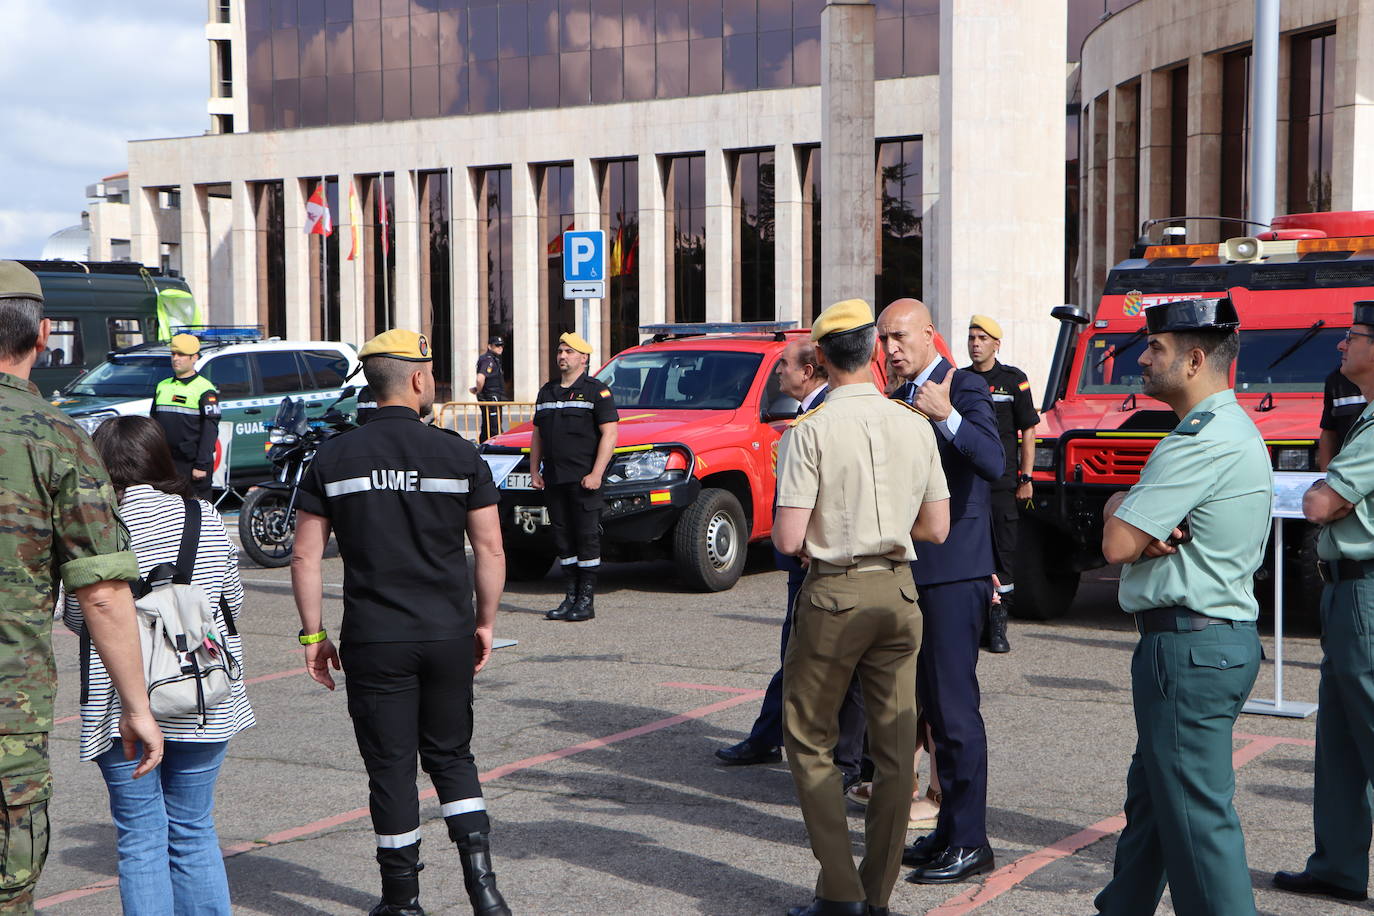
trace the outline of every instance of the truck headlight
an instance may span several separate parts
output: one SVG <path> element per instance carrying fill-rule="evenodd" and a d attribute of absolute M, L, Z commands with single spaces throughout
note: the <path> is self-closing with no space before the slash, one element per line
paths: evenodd
<path fill-rule="evenodd" d="M 1037 446 L 1034 450 L 1033 468 L 1036 470 L 1052 470 L 1054 466 L 1054 449 L 1049 446 Z"/>
<path fill-rule="evenodd" d="M 73 418 L 89 435 L 93 435 L 97 428 L 105 421 L 118 415 L 116 411 L 110 410 L 105 410 L 74 416 Z"/>
<path fill-rule="evenodd" d="M 1276 470 L 1291 471 L 1305 471 L 1314 469 L 1310 448 L 1281 448 L 1276 450 L 1275 459 Z"/>
<path fill-rule="evenodd" d="M 672 453 L 664 448 L 626 453 L 616 457 L 607 472 L 606 483 L 617 484 L 635 481 L 655 480 L 663 476 L 667 468 Z"/>

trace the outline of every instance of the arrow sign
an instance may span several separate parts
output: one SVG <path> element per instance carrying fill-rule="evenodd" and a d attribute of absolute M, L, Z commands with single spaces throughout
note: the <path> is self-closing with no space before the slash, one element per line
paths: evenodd
<path fill-rule="evenodd" d="M 591 282 L 564 282 L 564 299 L 600 299 L 605 297 L 605 282 L 600 280 Z"/>

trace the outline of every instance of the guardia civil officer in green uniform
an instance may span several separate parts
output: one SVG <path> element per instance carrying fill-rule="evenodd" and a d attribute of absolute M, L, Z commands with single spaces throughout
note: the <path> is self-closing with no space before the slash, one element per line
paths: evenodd
<path fill-rule="evenodd" d="M 1154 913 L 1167 882 L 1179 916 L 1242 916 L 1256 913 L 1241 827 L 1233 805 L 1232 730 L 1257 674 L 1260 656 L 1252 578 L 1261 561 L 1270 524 L 1272 477 L 1266 444 L 1230 389 L 1229 372 L 1239 348 L 1238 315 L 1229 298 L 1173 302 L 1145 309 L 1148 343 L 1140 359 L 1145 393 L 1170 405 L 1181 422 L 1153 451 L 1137 485 L 1107 501 L 1102 550 L 1108 562 L 1125 564 L 1120 580 L 1119 605 L 1133 616 L 1140 638 L 1130 665 L 1138 740 L 1127 777 L 1126 826 L 1117 844 L 1113 878 L 1095 901 L 1100 912 L 1114 916 Z"/>
<path fill-rule="evenodd" d="M 1325 895 L 1347 900 L 1366 900 L 1371 829 L 1370 787 L 1374 772 L 1374 684 L 1369 677 L 1374 663 L 1368 634 L 1374 631 L 1374 481 L 1374 402 L 1366 405 L 1326 469 L 1327 475 L 1305 494 L 1303 507 L 1306 520 L 1323 526 L 1318 541 L 1319 570 L 1325 583 L 1321 600 L 1323 656 L 1317 717 L 1314 806 L 1315 849 L 1302 872 L 1277 872 L 1273 883 L 1284 890 Z M 1374 300 L 1354 303 L 1353 325 L 1340 345 L 1342 375 L 1358 386 L 1366 402 L 1374 395 Z"/>
<path fill-rule="evenodd" d="M 171 362 L 174 375 L 160 382 L 156 389 L 151 415 L 162 427 L 172 454 L 174 464 L 179 474 L 189 481 L 197 497 L 209 500 L 211 496 L 211 476 L 221 411 L 217 391 L 211 381 L 196 371 L 195 362 L 200 350 L 200 339 L 188 334 L 177 334 L 170 340 Z"/>
<path fill-rule="evenodd" d="M 918 553 L 912 541 L 943 541 L 950 531 L 949 493 L 931 423 L 911 406 L 886 397 L 874 386 L 870 366 L 877 344 L 876 322 L 868 303 L 855 299 L 834 304 L 817 317 L 810 334 L 831 386 L 826 402 L 796 419 L 779 444 L 774 544 L 784 554 L 809 558 L 808 572 L 794 602 L 792 630 L 785 653 L 782 695 L 784 743 L 814 856 L 821 866 L 812 903 L 790 909 L 788 916 L 885 916 L 900 865 L 912 791 L 916 737 L 916 668 L 923 627 L 910 565 Z M 856 674 L 861 682 L 867 717 L 869 753 L 876 766 L 865 816 L 865 859 L 855 868 L 840 774 L 834 763 L 840 707 Z"/>
<path fill-rule="evenodd" d="M 51 642 L 52 617 L 58 582 L 81 602 L 89 638 L 105 662 L 121 700 L 120 734 L 126 756 L 131 760 L 141 747 L 142 759 L 133 776 L 142 778 L 157 766 L 162 756 L 162 736 L 149 710 L 133 601 L 128 583 L 139 577 L 138 563 L 116 518 L 114 494 L 107 474 L 86 432 L 42 397 L 29 379 L 31 368 L 48 343 L 50 320 L 42 317 L 43 295 L 37 276 L 16 261 L 0 261 L 0 552 L 7 560 L 0 564 L 0 777 L 4 790 L 4 816 L 0 820 L 0 914 L 33 914 L 33 892 L 49 850 L 49 801 L 51 794 L 48 735 L 52 728 L 56 673 Z"/>

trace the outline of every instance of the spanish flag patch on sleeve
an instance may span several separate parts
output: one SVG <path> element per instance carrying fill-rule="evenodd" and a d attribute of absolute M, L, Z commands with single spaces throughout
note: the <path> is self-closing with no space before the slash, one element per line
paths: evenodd
<path fill-rule="evenodd" d="M 1029 390 L 1030 384 L 1028 380 L 1025 380 L 1019 383 L 1018 388 L 1023 391 Z"/>
<path fill-rule="evenodd" d="M 609 389 L 603 389 L 600 393 L 600 397 L 610 397 L 612 393 Z"/>

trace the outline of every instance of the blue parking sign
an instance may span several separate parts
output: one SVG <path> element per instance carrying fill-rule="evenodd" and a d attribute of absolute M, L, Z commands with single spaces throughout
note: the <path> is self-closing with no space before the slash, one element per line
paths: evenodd
<path fill-rule="evenodd" d="M 589 231 L 568 231 L 563 233 L 563 278 L 565 283 L 574 283 L 604 280 L 606 275 L 606 256 L 605 233 L 602 229 Z"/>

